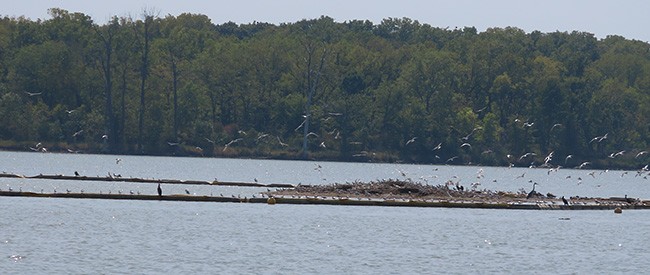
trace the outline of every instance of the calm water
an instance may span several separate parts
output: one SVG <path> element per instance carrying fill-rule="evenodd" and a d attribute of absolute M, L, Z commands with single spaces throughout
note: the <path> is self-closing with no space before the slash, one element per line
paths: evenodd
<path fill-rule="evenodd" d="M 640 274 L 650 269 L 647 232 L 650 227 L 650 211 L 629 210 L 618 216 L 611 211 L 539 211 L 290 205 L 98 200 L 0 197 L 0 274 L 76 273 L 251 273 L 274 274 L 337 273 L 526 273 L 548 274 L 621 273 Z M 443 166 L 364 164 L 317 162 L 240 160 L 55 154 L 0 152 L 0 170 L 20 174 L 63 174 L 102 175 L 113 173 L 137 177 L 237 181 L 251 181 L 256 178 L 263 183 L 322 183 L 407 177 L 432 184 L 439 184 L 450 179 L 468 185 L 479 181 L 478 188 L 505 190 L 531 189 L 529 180 L 540 183 L 537 190 L 558 195 L 623 196 L 650 198 L 649 182 L 634 171 L 561 170 L 549 174 L 543 169 L 491 168 Z M 0 188 L 50 192 L 54 189 L 93 192 L 138 191 L 144 193 L 155 193 L 155 186 L 146 184 L 12 179 L 0 179 Z M 166 193 L 182 193 L 186 187 L 196 194 L 246 195 L 262 191 L 249 188 L 166 185 Z"/>

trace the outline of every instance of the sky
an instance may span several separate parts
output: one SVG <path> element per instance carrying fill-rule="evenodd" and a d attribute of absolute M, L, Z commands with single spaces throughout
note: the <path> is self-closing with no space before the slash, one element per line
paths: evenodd
<path fill-rule="evenodd" d="M 112 16 L 130 16 L 139 19 L 144 10 L 151 11 L 161 17 L 186 13 L 203 14 L 209 17 L 214 24 L 233 22 L 241 24 L 257 21 L 275 24 L 296 22 L 303 19 L 316 19 L 323 15 L 328 16 L 339 22 L 354 20 L 369 20 L 376 24 L 389 17 L 396 18 L 406 17 L 436 27 L 462 28 L 468 26 L 476 27 L 480 32 L 493 27 L 517 27 L 528 33 L 537 30 L 545 33 L 559 31 L 578 31 L 591 33 L 601 39 L 609 35 L 619 35 L 629 39 L 650 42 L 650 1 L 642 0 L 609 1 L 595 0 L 551 0 L 539 1 L 517 0 L 391 0 L 358 1 L 352 0 L 250 0 L 225 1 L 193 0 L 176 1 L 168 0 L 121 0 L 99 1 L 77 0 L 22 0 L 3 4 L 0 15 L 13 17 L 24 16 L 32 20 L 41 19 L 46 20 L 50 18 L 47 12 L 48 8 L 57 7 L 73 12 L 80 12 L 90 16 L 97 24 L 104 24 Z"/>

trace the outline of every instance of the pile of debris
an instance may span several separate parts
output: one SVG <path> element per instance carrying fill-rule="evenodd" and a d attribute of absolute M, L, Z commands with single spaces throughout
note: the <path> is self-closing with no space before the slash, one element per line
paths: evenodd
<path fill-rule="evenodd" d="M 298 185 L 294 188 L 286 189 L 281 189 L 266 194 L 276 196 L 284 195 L 299 196 L 309 196 L 363 198 L 406 199 L 433 199 L 440 198 L 447 199 L 451 198 L 456 199 L 488 199 L 492 200 L 499 199 L 515 199 L 520 198 L 525 199 L 526 195 L 521 193 L 499 192 L 484 190 L 470 190 L 458 185 L 449 182 L 439 185 L 431 185 L 415 182 L 389 179 L 387 180 L 371 181 L 366 183 L 357 181 L 350 183 L 338 183 L 326 185 Z"/>

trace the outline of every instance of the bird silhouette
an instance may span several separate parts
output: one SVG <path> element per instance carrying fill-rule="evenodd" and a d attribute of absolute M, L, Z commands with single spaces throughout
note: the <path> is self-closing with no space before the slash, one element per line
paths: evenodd
<path fill-rule="evenodd" d="M 561 127 L 562 125 L 563 124 L 557 123 L 553 125 L 550 130 L 551 132 L 554 128 L 558 127 Z"/>
<path fill-rule="evenodd" d="M 439 143 L 435 148 L 434 146 L 433 150 L 440 150 L 441 148 L 442 143 Z"/>
<path fill-rule="evenodd" d="M 226 151 L 228 147 L 235 143 L 239 142 L 240 141 L 244 139 L 242 138 L 239 138 L 232 140 L 226 144 L 224 146 L 223 151 Z"/>
<path fill-rule="evenodd" d="M 606 135 L 601 136 L 597 136 L 591 139 L 589 143 L 591 143 L 595 141 L 599 143 L 606 139 L 607 139 L 608 135 L 608 133 L 604 134 Z"/>
<path fill-rule="evenodd" d="M 448 159 L 447 160 L 446 162 L 452 162 L 460 156 L 454 156 Z"/>
<path fill-rule="evenodd" d="M 279 136 L 276 136 L 278 141 L 281 146 L 286 147 L 289 145 L 283 142 L 282 141 Z"/>
<path fill-rule="evenodd" d="M 568 160 L 572 158 L 574 156 L 572 155 L 567 155 L 565 159 L 565 165 L 568 161 Z"/>
<path fill-rule="evenodd" d="M 535 186 L 539 183 L 534 182 L 533 185 L 533 186 L 532 190 L 528 193 L 527 198 L 528 199 L 533 198 L 531 197 L 537 196 L 537 192 L 535 190 Z"/>
<path fill-rule="evenodd" d="M 162 196 L 162 191 L 160 183 L 158 183 L 157 191 L 159 196 Z"/>
<path fill-rule="evenodd" d="M 410 145 L 408 144 L 412 143 L 416 141 L 417 137 L 414 137 L 412 138 L 405 143 L 405 145 Z"/>
<path fill-rule="evenodd" d="M 523 128 L 530 127 L 532 127 L 534 124 L 534 122 L 526 122 L 523 124 Z"/>
<path fill-rule="evenodd" d="M 616 158 L 616 157 L 624 154 L 626 152 L 623 150 L 621 151 L 612 153 L 607 157 L 612 158 Z"/>
<path fill-rule="evenodd" d="M 521 160 L 530 156 L 536 156 L 536 153 L 530 152 L 526 153 L 524 155 L 520 156 L 519 160 L 521 161 Z"/>
<path fill-rule="evenodd" d="M 567 200 L 563 195 L 561 198 L 564 204 L 565 205 L 569 205 L 568 201 Z"/>

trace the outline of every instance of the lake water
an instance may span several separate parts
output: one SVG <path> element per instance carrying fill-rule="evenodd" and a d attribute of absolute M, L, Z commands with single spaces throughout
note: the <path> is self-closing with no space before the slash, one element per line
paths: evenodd
<path fill-rule="evenodd" d="M 201 202 L 139 201 L 11 197 L 0 197 L 0 270 L 1 274 L 180 273 L 332 274 L 421 273 L 467 274 L 486 273 L 580 274 L 589 273 L 611 274 L 616 273 L 643 274 L 650 268 L 647 233 L 650 226 L 650 210 L 626 210 L 622 215 L 608 211 L 543 211 L 303 205 L 277 205 Z M 650 182 L 635 171 L 561 170 L 550 173 L 545 169 L 379 164 L 258 160 L 55 154 L 0 152 L 0 171 L 25 175 L 58 174 L 106 175 L 112 173 L 128 177 L 237 181 L 268 183 L 292 183 L 315 184 L 397 178 L 440 184 L 450 180 L 469 186 L 478 182 L 477 188 L 496 190 L 531 190 L 531 181 L 540 183 L 535 190 L 567 196 L 624 196 L 650 198 Z M 155 193 L 155 184 L 107 183 L 26 179 L 0 179 L 0 189 L 51 192 L 55 189 L 91 192 L 129 192 Z M 237 187 L 164 185 L 165 193 L 183 193 L 185 188 L 198 195 L 250 195 L 266 189 Z"/>

